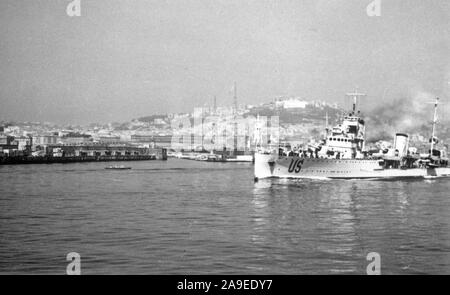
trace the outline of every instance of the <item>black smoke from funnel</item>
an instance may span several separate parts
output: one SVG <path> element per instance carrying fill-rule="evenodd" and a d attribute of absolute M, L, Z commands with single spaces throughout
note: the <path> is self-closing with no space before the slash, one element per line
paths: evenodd
<path fill-rule="evenodd" d="M 397 132 L 412 134 L 418 133 L 425 136 L 429 135 L 431 131 L 431 127 L 430 123 L 433 115 L 431 106 L 425 102 L 430 101 L 428 94 L 426 100 L 422 96 L 418 96 L 414 99 L 410 99 L 406 98 L 396 99 L 385 102 L 381 105 L 375 107 L 374 109 L 367 113 L 366 120 L 366 140 L 369 142 L 375 142 L 381 140 L 392 141 Z"/>

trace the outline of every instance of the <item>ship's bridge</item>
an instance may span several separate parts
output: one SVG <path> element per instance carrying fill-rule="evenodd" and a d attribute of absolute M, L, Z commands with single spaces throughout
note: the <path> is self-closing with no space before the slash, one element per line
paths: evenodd
<path fill-rule="evenodd" d="M 356 138 L 362 140 L 364 140 L 364 122 L 360 117 L 356 116 L 345 116 L 343 122 L 332 130 L 333 135 L 337 135 L 340 133 L 354 139 Z"/>
<path fill-rule="evenodd" d="M 365 129 L 364 122 L 360 117 L 352 114 L 344 117 L 342 123 L 332 128 L 331 134 L 327 136 L 325 145 L 322 154 L 328 156 L 334 156 L 337 152 L 340 158 L 353 158 L 362 157 L 362 151 L 364 148 L 364 133 Z"/>

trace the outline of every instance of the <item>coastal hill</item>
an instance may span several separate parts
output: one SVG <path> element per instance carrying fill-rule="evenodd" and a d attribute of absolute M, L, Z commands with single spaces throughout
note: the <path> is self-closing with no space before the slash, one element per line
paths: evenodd
<path fill-rule="evenodd" d="M 171 124 L 173 118 L 178 117 L 188 118 L 193 126 L 195 113 L 173 113 L 171 114 L 152 114 L 125 122 L 116 122 L 104 124 L 92 123 L 84 126 L 80 125 L 62 125 L 50 123 L 0 121 L 1 133 L 18 137 L 24 135 L 40 135 L 57 134 L 63 138 L 74 135 L 85 135 L 100 140 L 133 140 L 133 136 L 155 136 L 164 137 L 165 141 L 169 142 L 173 132 Z M 308 101 L 298 98 L 287 97 L 289 98 L 278 98 L 271 102 L 254 105 L 238 106 L 238 114 L 244 118 L 262 116 L 279 116 L 281 141 L 289 141 L 306 142 L 323 138 L 327 117 L 329 127 L 334 126 L 348 112 L 336 105 L 318 101 Z M 411 145 L 426 148 L 431 131 L 431 124 L 427 114 L 417 114 L 402 110 L 391 111 L 391 107 L 368 111 L 362 114 L 366 122 L 366 142 L 370 145 L 375 144 L 381 141 L 392 142 L 396 132 L 409 133 Z M 219 117 L 223 120 L 227 120 L 234 115 L 234 108 L 230 106 L 214 108 L 208 106 L 200 108 L 204 116 L 214 115 Z M 443 122 L 438 124 L 436 134 L 442 145 L 450 142 L 450 125 Z"/>
<path fill-rule="evenodd" d="M 282 135 L 286 135 L 286 139 L 300 138 L 307 139 L 322 137 L 325 127 L 327 116 L 329 126 L 335 125 L 348 111 L 335 104 L 331 104 L 320 101 L 307 101 L 297 98 L 279 98 L 271 102 L 253 106 L 240 107 L 241 113 L 243 117 L 254 116 L 279 116 Z M 361 114 L 366 122 L 366 139 L 368 144 L 375 143 L 382 141 L 392 141 L 396 132 L 404 132 L 409 134 L 411 143 L 417 146 L 427 146 L 431 130 L 430 122 L 422 114 L 419 119 L 417 114 L 411 113 L 410 110 L 397 110 L 394 112 L 386 112 L 385 107 Z M 170 118 L 177 114 L 170 115 L 155 114 L 133 120 L 152 125 L 160 125 L 165 124 L 170 126 Z M 441 143 L 446 143 L 450 142 L 450 126 L 447 124 L 439 124 L 436 133 Z M 221 113 L 228 114 L 223 109 L 227 109 L 229 114 L 232 108 L 218 108 Z M 204 114 L 207 115 L 214 112 L 210 106 Z M 178 114 L 189 117 L 193 123 L 192 114 Z"/>

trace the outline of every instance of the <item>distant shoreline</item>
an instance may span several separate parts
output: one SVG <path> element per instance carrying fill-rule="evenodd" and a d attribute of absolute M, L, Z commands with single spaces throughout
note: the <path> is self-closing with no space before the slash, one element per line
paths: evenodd
<path fill-rule="evenodd" d="M 125 156 L 78 156 L 60 157 L 44 156 L 40 157 L 26 156 L 0 157 L 0 165 L 9 165 L 32 164 L 45 164 L 68 163 L 91 162 L 100 162 L 123 161 L 137 161 L 160 160 L 166 160 L 166 158 L 159 158 L 155 155 L 135 155 Z"/>

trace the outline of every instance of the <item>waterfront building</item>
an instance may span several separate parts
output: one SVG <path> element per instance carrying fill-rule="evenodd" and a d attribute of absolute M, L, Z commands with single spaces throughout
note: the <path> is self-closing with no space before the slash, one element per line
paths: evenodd
<path fill-rule="evenodd" d="M 14 138 L 13 136 L 5 135 L 0 135 L 0 156 L 10 155 L 11 154 L 18 150 L 18 146 L 17 142 L 14 142 Z"/>
<path fill-rule="evenodd" d="M 99 142 L 104 143 L 114 143 L 122 141 L 120 136 L 108 135 L 110 136 L 100 136 L 99 138 Z"/>
<path fill-rule="evenodd" d="M 17 136 L 19 137 L 14 137 L 14 141 L 13 142 L 17 144 L 18 148 L 18 150 L 23 151 L 31 151 L 32 143 L 32 138 L 27 136 Z"/>
<path fill-rule="evenodd" d="M 92 137 L 87 135 L 83 136 L 82 135 L 80 136 L 64 136 L 60 138 L 59 142 L 60 142 L 63 144 L 69 144 L 74 145 L 78 144 L 89 143 L 93 141 Z"/>
<path fill-rule="evenodd" d="M 131 138 L 131 142 L 140 143 L 149 143 L 153 142 L 153 136 L 151 135 L 144 135 L 138 134 L 134 134 L 129 138 Z"/>
<path fill-rule="evenodd" d="M 53 134 L 51 135 L 47 134 L 45 135 L 36 135 L 32 137 L 32 143 L 33 147 L 42 146 L 44 147 L 49 145 L 56 144 L 57 144 L 59 136 Z"/>

